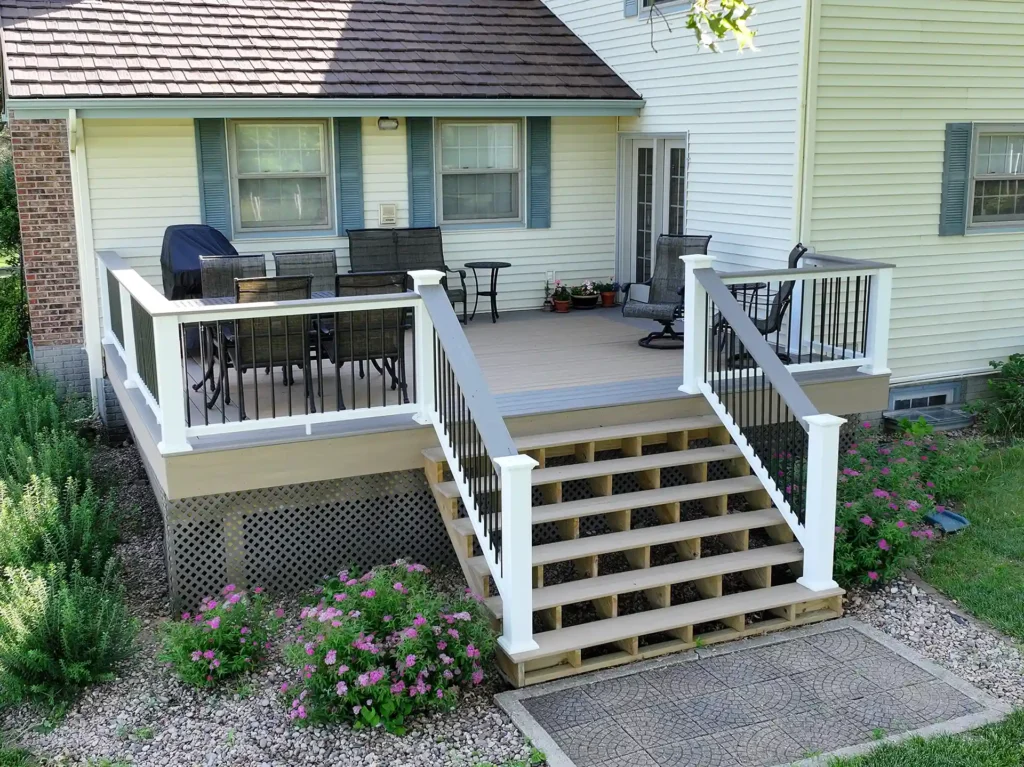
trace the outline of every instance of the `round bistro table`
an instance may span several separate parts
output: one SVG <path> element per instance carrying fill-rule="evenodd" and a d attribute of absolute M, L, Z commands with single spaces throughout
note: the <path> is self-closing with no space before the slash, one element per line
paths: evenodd
<path fill-rule="evenodd" d="M 492 323 L 495 323 L 499 315 L 497 309 L 497 282 L 499 269 L 511 267 L 510 262 L 496 261 L 476 261 L 464 263 L 466 267 L 472 269 L 476 287 L 476 296 L 474 304 L 474 309 L 470 317 L 471 322 L 475 317 L 480 296 L 486 296 L 490 297 Z M 490 270 L 490 290 L 481 291 L 477 269 Z"/>

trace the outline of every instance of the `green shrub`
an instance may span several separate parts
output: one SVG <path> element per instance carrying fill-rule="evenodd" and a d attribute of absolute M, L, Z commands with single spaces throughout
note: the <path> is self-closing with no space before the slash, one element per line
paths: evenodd
<path fill-rule="evenodd" d="M 19 266 L 16 262 L 10 266 L 15 272 L 5 277 L 0 277 L 0 363 L 18 364 L 24 361 L 27 351 L 27 341 L 29 329 L 28 311 L 22 284 Z"/>
<path fill-rule="evenodd" d="M 49 565 L 43 573 L 12 567 L 0 583 L 0 703 L 15 703 L 27 698 L 41 699 L 50 703 L 73 694 L 85 685 L 111 679 L 116 665 L 130 655 L 137 627 L 125 608 L 122 588 L 117 580 L 115 562 L 110 560 L 101 579 L 89 578 L 73 567 L 69 570 L 62 565 Z"/>
<path fill-rule="evenodd" d="M 69 479 L 75 480 L 80 487 L 84 487 L 91 477 L 91 451 L 88 443 L 76 433 L 65 428 L 59 428 L 54 431 L 46 431 L 37 436 L 34 446 L 18 436 L 6 443 L 7 451 L 0 455 L 0 478 L 13 489 L 23 486 L 35 475 L 51 477 L 58 485 Z"/>
<path fill-rule="evenodd" d="M 985 430 L 991 434 L 1001 437 L 1008 438 L 1024 436 L 1024 354 L 1012 354 L 1005 362 L 993 360 L 990 364 L 997 374 L 988 380 L 987 385 L 992 396 L 990 400 L 975 403 L 972 408 L 978 415 Z"/>
<path fill-rule="evenodd" d="M 21 368 L 0 366 L 0 448 L 7 453 L 17 436 L 34 449 L 41 437 L 62 427 L 73 427 L 78 422 L 90 415 L 90 404 L 82 398 L 59 396 L 54 383 L 50 378 L 33 373 Z"/>
<path fill-rule="evenodd" d="M 285 650 L 289 662 L 300 670 L 298 682 L 281 687 L 291 708 L 290 717 L 300 723 L 347 721 L 357 728 L 380 726 L 402 735 L 407 717 L 426 710 L 452 707 L 458 699 L 460 686 L 480 683 L 484 677 L 483 665 L 494 649 L 494 636 L 478 602 L 468 598 L 448 600 L 429 587 L 423 565 L 397 563 L 371 571 L 357 580 L 345 572 L 325 584 L 317 604 L 303 608 L 300 641 Z"/>
<path fill-rule="evenodd" d="M 231 584 L 224 588 L 221 600 L 209 598 L 204 601 L 201 612 L 195 615 L 185 612 L 180 621 L 173 621 L 166 624 L 162 652 L 158 659 L 171 665 L 182 680 L 195 687 L 209 687 L 226 679 L 248 671 L 264 660 L 270 647 L 269 636 L 277 627 L 280 618 L 271 616 L 261 589 L 256 589 L 251 597 L 238 590 Z"/>
<path fill-rule="evenodd" d="M 0 252 L 5 253 L 17 252 L 20 245 L 20 231 L 13 157 L 6 145 L 0 159 Z M 9 139 L 4 142 L 9 147 Z"/>
<path fill-rule="evenodd" d="M 60 563 L 70 568 L 75 562 L 84 575 L 98 577 L 102 575 L 112 557 L 118 534 L 115 505 L 109 500 L 101 501 L 89 483 L 81 493 L 75 480 L 68 480 L 63 491 L 58 492 L 55 483 L 47 477 L 34 476 L 19 492 L 11 493 L 6 484 L 0 481 L 0 569 L 7 567 L 33 568 L 50 563 Z"/>
<path fill-rule="evenodd" d="M 976 463 L 985 449 L 978 441 L 954 444 L 941 435 L 905 435 L 890 438 L 871 431 L 869 423 L 863 423 L 860 443 L 855 444 L 841 457 L 837 496 L 835 560 L 835 578 L 841 585 L 848 586 L 858 582 L 884 582 L 894 577 L 921 554 L 924 542 L 934 537 L 934 531 L 924 523 L 925 514 L 945 508 L 940 504 L 964 497 L 977 470 Z"/>

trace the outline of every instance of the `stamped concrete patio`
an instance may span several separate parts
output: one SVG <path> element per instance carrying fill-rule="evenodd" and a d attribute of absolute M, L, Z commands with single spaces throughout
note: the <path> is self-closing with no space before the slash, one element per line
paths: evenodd
<path fill-rule="evenodd" d="M 853 753 L 870 748 L 880 740 L 970 729 L 1003 717 L 1008 707 L 862 623 L 846 619 L 714 649 L 702 649 L 669 659 L 498 695 L 498 702 L 537 746 L 547 753 L 551 767 L 756 767 L 802 762 L 825 763 L 825 755 Z"/>

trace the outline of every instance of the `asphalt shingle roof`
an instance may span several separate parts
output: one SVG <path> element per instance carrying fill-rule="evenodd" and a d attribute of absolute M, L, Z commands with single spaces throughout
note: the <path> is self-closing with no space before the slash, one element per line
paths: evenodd
<path fill-rule="evenodd" d="M 190 2 L 179 0 L 0 0 L 0 14 L 11 98 L 84 97 L 297 97 L 638 99 L 638 95 L 538 0 L 230 0 Z"/>

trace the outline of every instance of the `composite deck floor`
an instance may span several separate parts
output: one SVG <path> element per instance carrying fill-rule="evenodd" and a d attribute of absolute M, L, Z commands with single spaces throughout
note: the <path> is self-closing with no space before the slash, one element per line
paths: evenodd
<path fill-rule="evenodd" d="M 496 324 L 483 312 L 464 328 L 488 386 L 505 414 L 540 410 L 602 405 L 621 400 L 674 396 L 682 377 L 682 351 L 641 348 L 636 341 L 656 327 L 652 322 L 623 319 L 618 308 L 571 312 L 566 315 L 529 311 L 503 313 Z M 237 371 L 227 369 L 232 402 L 226 405 L 220 397 L 205 415 L 211 423 L 239 420 L 239 402 L 244 401 L 248 418 L 269 418 L 292 413 L 297 415 L 306 412 L 302 370 L 294 369 L 294 385 L 286 386 L 279 367 L 272 376 L 263 368 L 244 372 L 240 398 Z M 384 379 L 372 365 L 363 364 L 364 379 L 359 376 L 358 368 L 346 363 L 338 371 L 326 358 L 320 371 L 314 363 L 311 373 L 316 411 L 339 410 L 339 391 L 345 408 L 399 404 L 398 391 L 392 390 L 390 374 Z M 191 387 L 202 379 L 202 362 L 195 351 L 186 364 L 192 425 L 204 424 L 204 396 Z M 406 337 L 406 366 L 410 400 L 414 399 L 414 340 L 411 330 Z M 208 383 L 206 397 L 212 391 Z"/>

